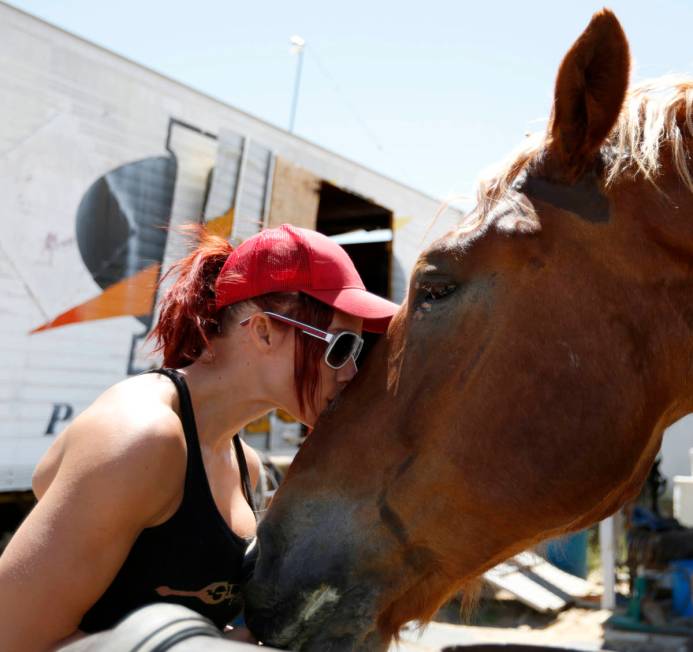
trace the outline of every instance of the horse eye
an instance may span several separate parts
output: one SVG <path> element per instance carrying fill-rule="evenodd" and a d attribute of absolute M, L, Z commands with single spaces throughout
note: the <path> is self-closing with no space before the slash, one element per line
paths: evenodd
<path fill-rule="evenodd" d="M 455 284 L 447 282 L 439 282 L 423 281 L 417 284 L 419 288 L 423 293 L 424 297 L 424 301 L 430 301 L 443 298 L 453 293 L 457 287 Z"/>

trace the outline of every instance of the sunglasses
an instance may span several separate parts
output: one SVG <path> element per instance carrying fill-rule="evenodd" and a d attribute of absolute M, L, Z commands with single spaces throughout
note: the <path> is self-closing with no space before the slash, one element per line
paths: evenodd
<path fill-rule="evenodd" d="M 364 343 L 363 337 L 351 331 L 342 331 L 338 333 L 331 333 L 282 315 L 267 311 L 262 312 L 269 317 L 285 324 L 299 329 L 307 335 L 326 342 L 328 346 L 324 358 L 325 362 L 331 369 L 339 369 L 343 367 L 352 359 L 355 365 Z M 245 327 L 252 317 L 247 317 L 238 324 Z"/>

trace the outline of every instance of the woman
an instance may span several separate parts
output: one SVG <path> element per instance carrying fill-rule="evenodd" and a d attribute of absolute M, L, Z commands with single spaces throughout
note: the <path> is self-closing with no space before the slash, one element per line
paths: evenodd
<path fill-rule="evenodd" d="M 39 502 L 13 537 L 0 561 L 0 650 L 46 650 L 75 633 L 108 629 L 133 609 L 155 601 L 177 602 L 208 616 L 221 628 L 239 612 L 238 585 L 243 579 L 242 559 L 256 528 L 250 493 L 260 471 L 257 454 L 233 437 L 244 425 L 279 407 L 309 427 L 356 373 L 356 359 L 361 347 L 361 329 L 382 333 L 397 306 L 366 291 L 348 255 L 325 235 L 285 225 L 253 236 L 234 251 L 227 242 L 200 230 L 200 245 L 173 268 L 178 276 L 161 303 L 159 321 L 153 333 L 163 354 L 165 368 L 132 377 L 108 389 L 57 438 L 35 470 L 33 485 Z"/>

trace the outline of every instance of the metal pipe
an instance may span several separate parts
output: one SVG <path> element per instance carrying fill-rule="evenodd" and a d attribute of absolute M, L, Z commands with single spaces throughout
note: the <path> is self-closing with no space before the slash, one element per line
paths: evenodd
<path fill-rule="evenodd" d="M 294 127 L 301 79 L 305 41 L 296 35 L 291 38 L 292 47 L 292 51 L 298 54 L 297 70 L 296 73 L 290 118 L 288 131 L 293 134 L 294 130 Z"/>

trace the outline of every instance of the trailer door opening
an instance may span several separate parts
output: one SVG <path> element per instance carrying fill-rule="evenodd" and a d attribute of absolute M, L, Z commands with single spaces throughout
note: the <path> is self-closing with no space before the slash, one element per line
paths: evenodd
<path fill-rule="evenodd" d="M 323 180 L 320 187 L 316 230 L 326 235 L 333 236 L 341 244 L 351 257 L 368 290 L 383 297 L 390 297 L 390 276 L 392 249 L 392 211 L 353 193 L 341 189 Z"/>

